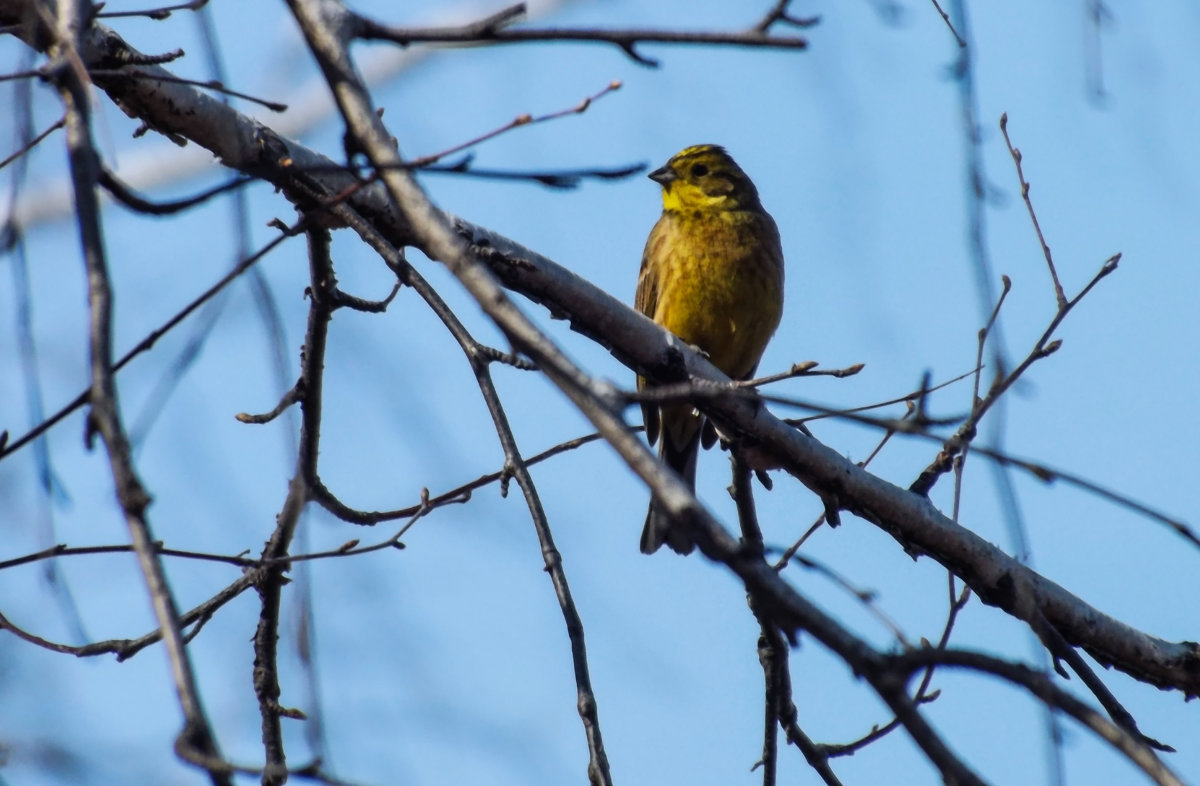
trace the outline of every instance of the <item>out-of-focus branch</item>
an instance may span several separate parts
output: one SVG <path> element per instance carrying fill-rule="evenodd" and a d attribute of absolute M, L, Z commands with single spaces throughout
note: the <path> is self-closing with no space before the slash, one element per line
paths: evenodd
<path fill-rule="evenodd" d="M 152 348 L 160 338 L 179 324 L 202 305 L 210 300 L 275 248 L 286 240 L 289 235 L 285 233 L 265 244 L 262 249 L 242 261 L 215 283 L 169 319 L 160 327 L 149 334 L 112 365 L 113 371 L 118 371 L 136 357 Z M 20 437 L 0 447 L 0 461 L 31 442 L 87 402 L 88 395 L 85 391 L 69 402 L 40 424 L 31 429 Z"/>

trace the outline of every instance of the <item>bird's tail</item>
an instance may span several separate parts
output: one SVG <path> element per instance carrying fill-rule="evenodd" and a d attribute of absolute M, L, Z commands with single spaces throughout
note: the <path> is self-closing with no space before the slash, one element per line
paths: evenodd
<path fill-rule="evenodd" d="M 652 497 L 645 522 L 640 545 L 643 554 L 652 554 L 665 543 L 674 551 L 682 555 L 690 554 L 695 547 L 695 542 L 683 528 L 676 525 L 656 499 Z M 702 428 L 696 428 L 692 434 L 685 439 L 682 447 L 676 447 L 669 430 L 664 429 L 660 451 L 660 459 L 677 473 L 693 492 L 695 488 L 696 469 Z"/>

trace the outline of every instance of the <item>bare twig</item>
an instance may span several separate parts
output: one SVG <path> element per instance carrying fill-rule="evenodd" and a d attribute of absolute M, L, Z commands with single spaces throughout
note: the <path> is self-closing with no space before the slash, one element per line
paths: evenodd
<path fill-rule="evenodd" d="M 262 425 L 272 422 L 293 405 L 301 400 L 303 395 L 300 384 L 300 382 L 288 389 L 272 409 L 263 413 L 237 413 L 234 417 L 240 422 L 248 424 Z"/>
<path fill-rule="evenodd" d="M 1043 618 L 1035 618 L 1033 629 L 1054 660 L 1054 668 L 1064 679 L 1069 676 L 1058 661 L 1063 660 L 1096 698 L 1114 722 L 1148 747 L 1165 752 L 1175 752 L 1174 748 L 1150 737 L 1141 732 L 1133 716 L 1129 713 L 1077 651 L 1067 643 L 1057 631 Z"/>
<path fill-rule="evenodd" d="M 1121 257 L 1120 252 L 1106 260 L 1094 276 L 1074 298 L 1062 301 L 1053 317 L 1024 360 L 1005 376 L 997 375 L 985 397 L 977 400 L 971 414 L 952 437 L 946 441 L 942 451 L 910 487 L 911 491 L 924 495 L 928 493 L 939 477 L 950 469 L 954 458 L 975 436 L 977 425 L 983 417 L 1001 398 L 1006 391 L 1037 361 L 1049 356 L 1060 348 L 1062 340 L 1050 340 L 1057 328 L 1074 307 L 1102 279 L 1115 271 Z M 997 313 L 1001 300 L 997 301 L 993 314 Z M 989 332 L 994 320 L 994 316 L 989 322 Z"/>
<path fill-rule="evenodd" d="M 798 377 L 827 376 L 838 378 L 844 378 L 856 375 L 864 369 L 866 364 L 858 363 L 842 369 L 819 369 L 816 361 L 807 361 L 795 364 L 788 370 L 774 374 L 748 380 L 738 380 L 733 382 L 734 387 L 759 388 L 768 384 Z"/>
<path fill-rule="evenodd" d="M 761 760 L 764 786 L 774 786 L 777 775 L 778 753 L 776 723 L 782 728 L 790 741 L 797 746 L 808 763 L 828 786 L 840 786 L 840 782 L 829 765 L 828 759 L 799 726 L 792 693 L 788 643 L 760 602 L 753 594 L 748 594 L 747 601 L 759 624 L 758 653 L 765 680 L 764 721 L 764 745 Z M 764 552 L 763 540 L 754 505 L 749 469 L 733 452 L 732 456 L 733 478 L 731 489 L 737 508 L 743 547 L 750 554 L 761 558 Z"/>
<path fill-rule="evenodd" d="M 820 746 L 822 751 L 831 757 L 851 755 L 900 727 L 899 718 L 894 718 L 882 726 L 875 725 L 871 731 L 855 741 L 838 745 L 830 744 Z M 955 599 L 955 577 L 948 572 L 948 578 L 950 593 L 950 607 L 937 648 L 944 649 L 948 644 L 949 638 L 957 617 L 968 601 L 971 593 L 969 587 L 964 586 L 960 595 Z M 930 691 L 935 665 L 931 664 L 925 669 L 920 684 L 912 699 L 917 705 L 933 702 L 940 696 L 940 691 Z"/>
<path fill-rule="evenodd" d="M 982 366 L 977 365 L 974 370 L 963 373 L 936 385 L 926 388 L 922 388 L 892 399 L 884 401 L 852 408 L 834 409 L 801 419 L 785 419 L 786 424 L 797 425 L 825 418 L 839 417 L 844 414 L 855 414 L 902 403 L 912 406 L 917 399 L 952 385 L 978 372 Z M 912 417 L 910 413 L 905 415 L 905 419 Z"/>
<path fill-rule="evenodd" d="M 1013 146 L 1007 130 L 1008 117 L 1006 112 L 1001 115 L 999 123 L 1006 145 L 1014 162 L 1021 189 L 1021 194 L 1028 211 L 1051 276 L 1058 307 L 1061 311 L 1065 307 L 1067 300 L 1055 267 L 1049 246 L 1047 244 L 1029 196 L 1030 184 L 1024 177 L 1022 163 L 1022 155 L 1019 150 Z"/>
<path fill-rule="evenodd" d="M 299 229 L 305 225 L 307 218 L 302 218 L 291 229 L 268 243 L 261 249 L 238 264 L 224 276 L 169 319 L 160 327 L 150 333 L 112 365 L 113 373 L 119 371 L 138 355 L 151 349 L 159 339 L 178 325 L 202 305 L 211 299 Z M 0 446 L 0 461 L 34 440 L 87 402 L 89 393 L 85 391 L 77 396 L 44 421 L 7 445 Z"/>
<path fill-rule="evenodd" d="M 933 5 L 954 37 L 957 43 L 960 48 L 965 48 L 967 45 L 965 41 L 959 34 L 955 28 L 947 12 L 941 6 L 937 0 L 932 0 Z"/>
<path fill-rule="evenodd" d="M 827 514 L 823 512 L 810 527 L 789 547 L 783 553 L 772 567 L 778 571 L 784 569 L 806 541 L 826 522 Z M 890 440 L 895 435 L 896 431 L 888 429 L 869 455 L 862 461 L 858 463 L 859 468 L 864 468 L 881 452 L 883 448 Z M 905 418 L 915 412 L 915 407 L 909 402 Z"/>
<path fill-rule="evenodd" d="M 772 36 L 767 28 L 775 21 L 784 20 L 796 26 L 811 26 L 816 20 L 800 20 L 786 15 L 781 11 L 776 15 L 768 14 L 764 21 L 744 32 L 689 32 L 654 30 L 620 30 L 553 28 L 539 29 L 511 29 L 503 27 L 525 11 L 523 6 L 515 6 L 478 22 L 455 28 L 402 28 L 382 24 L 360 15 L 355 17 L 348 30 L 353 36 L 369 40 L 386 40 L 405 46 L 416 43 L 462 44 L 482 45 L 524 43 L 542 41 L 591 43 L 603 43 L 619 47 L 630 58 L 641 65 L 657 67 L 659 62 L 642 54 L 636 48 L 645 43 L 696 44 L 793 49 L 806 49 L 808 40 L 797 36 Z"/>
<path fill-rule="evenodd" d="M 767 13 L 752 29 L 760 34 L 766 34 L 775 23 L 780 22 L 796 27 L 803 28 L 812 27 L 819 23 L 819 17 L 805 18 L 793 16 L 787 11 L 792 0 L 778 0 L 775 4 Z"/>
<path fill-rule="evenodd" d="M 428 165 L 420 167 L 421 172 L 433 174 L 452 174 L 487 180 L 531 182 L 553 189 L 568 190 L 577 188 L 584 179 L 596 179 L 606 181 L 623 179 L 642 172 L 648 167 L 645 163 L 641 163 L 609 168 L 594 167 L 562 170 L 522 170 L 512 171 L 480 168 L 472 165 L 472 157 L 468 156 L 456 163 L 445 165 Z"/>
<path fill-rule="evenodd" d="M 165 20 L 175 11 L 194 11 L 199 10 L 208 3 L 208 0 L 189 0 L 191 1 L 174 5 L 142 10 L 116 11 L 100 11 L 96 16 L 103 18 L 144 17 L 157 21 Z"/>
<path fill-rule="evenodd" d="M 60 118 L 35 137 L 24 144 L 20 148 L 4 159 L 0 160 L 0 169 L 4 168 L 29 152 L 41 142 L 65 125 L 65 118 Z"/>
<path fill-rule="evenodd" d="M 487 141 L 519 127 L 539 124 L 586 112 L 592 103 L 621 88 L 622 84 L 619 80 L 614 80 L 596 93 L 585 98 L 574 106 L 538 116 L 527 114 L 520 115 L 508 123 L 465 142 L 458 144 L 439 152 L 419 157 L 407 163 L 409 167 L 418 168 L 428 167 L 453 154 Z"/>
<path fill-rule="evenodd" d="M 241 177 L 206 190 L 195 196 L 170 202 L 156 203 L 138 195 L 112 172 L 106 168 L 101 171 L 99 182 L 121 205 L 138 212 L 154 215 L 168 215 L 186 210 L 220 195 L 254 182 L 252 178 Z"/>
<path fill-rule="evenodd" d="M 171 81 L 179 84 L 199 87 L 258 104 L 274 112 L 281 113 L 287 111 L 287 105 L 252 96 L 247 94 L 232 90 L 216 80 L 194 80 L 170 76 L 164 76 L 158 72 L 150 73 L 137 68 L 124 67 L 115 69 L 94 69 L 89 73 L 94 77 L 108 77 L 116 79 L 142 79 L 160 81 Z"/>

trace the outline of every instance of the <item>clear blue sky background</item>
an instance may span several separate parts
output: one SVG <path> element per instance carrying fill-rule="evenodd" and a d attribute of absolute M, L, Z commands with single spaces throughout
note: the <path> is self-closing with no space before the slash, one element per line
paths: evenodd
<path fill-rule="evenodd" d="M 775 392 L 835 406 L 857 406 L 909 393 L 928 370 L 937 383 L 972 369 L 982 317 L 967 231 L 966 151 L 953 37 L 929 2 L 796 3 L 795 13 L 821 15 L 807 52 L 644 46 L 664 66 L 646 70 L 610 47 L 565 44 L 443 52 L 375 91 L 405 154 L 433 153 L 528 113 L 565 109 L 617 78 L 625 85 L 580 116 L 522 129 L 477 148 L 479 166 L 530 170 L 661 162 L 689 143 L 723 143 L 754 179 L 780 227 L 789 270 L 785 319 L 761 366 L 765 373 L 811 358 L 828 367 L 867 364 L 853 380 L 792 380 Z M 1104 98 L 1089 91 L 1087 3 L 969 3 L 986 197 L 986 249 L 995 273 L 1014 281 L 1001 321 L 1009 355 L 1021 359 L 1054 314 L 1053 290 L 997 122 L 1004 111 L 1067 294 L 1075 294 L 1114 252 L 1124 258 L 1058 331 L 1064 348 L 1036 366 L 1008 399 L 1003 440 L 1009 451 L 1080 475 L 1195 523 L 1200 429 L 1193 414 L 1200 279 L 1200 76 L 1194 58 L 1200 14 L 1190 2 L 1113 3 L 1099 38 Z M 317 633 L 315 697 L 295 647 L 302 581 L 292 585 L 283 644 L 284 703 L 323 717 L 331 770 L 358 783 L 582 784 L 587 760 L 564 629 L 520 495 L 490 488 L 417 524 L 402 551 L 313 563 L 306 571 Z M 641 556 L 635 548 L 648 495 L 608 449 L 593 444 L 534 469 L 584 624 L 605 742 L 618 783 L 754 784 L 761 741 L 761 679 L 754 623 L 737 582 L 699 557 Z M 501 467 L 501 452 L 465 360 L 415 295 L 403 291 L 383 317 L 339 311 L 330 334 L 321 465 L 326 483 L 349 504 L 365 509 L 402 507 Z M 295 418 L 260 427 L 237 424 L 234 413 L 271 409 L 281 392 L 271 342 L 247 285 L 226 299 L 216 328 L 137 451 L 157 536 L 173 547 L 229 553 L 258 550 L 270 532 L 292 470 Z M 123 663 L 55 655 L 0 636 L 0 739 L 11 748 L 3 783 L 202 783 L 170 750 L 181 721 L 160 648 Z M 1169 641 L 1200 639 L 1198 553 L 1155 523 L 1076 489 L 1013 476 L 1035 568 L 1107 613 Z M 423 181 L 441 206 L 529 245 L 625 300 L 631 300 L 643 241 L 659 210 L 657 186 L 640 177 L 568 192 L 431 175 Z M 117 348 L 128 348 L 227 270 L 238 254 L 228 203 L 158 222 L 111 209 L 105 229 L 118 296 Z M 83 451 L 79 413 L 50 434 L 48 446 L 64 495 L 46 500 L 31 449 L 0 464 L 4 559 L 59 542 L 79 545 L 127 542 L 103 455 Z M 939 700 L 924 710 L 959 753 L 993 783 L 1049 783 L 1047 725 L 1036 702 L 984 676 L 938 673 Z M 850 517 L 841 529 L 819 531 L 804 552 L 866 590 L 911 641 L 939 636 L 946 609 L 946 573 L 928 558 L 914 561 L 876 527 Z M 74 227 L 64 219 L 31 227 L 28 238 L 39 371 L 50 411 L 83 389 L 86 378 L 84 286 Z M 250 673 L 256 598 L 247 595 L 222 610 L 190 647 L 225 754 L 247 764 L 262 758 Z M 234 87 L 286 101 L 317 77 L 281 3 L 212 8 Z M 801 725 L 817 741 L 845 742 L 890 718 L 868 689 L 817 644 L 803 637 L 791 661 Z M 141 579 L 132 558 L 83 556 L 58 564 L 90 639 L 139 636 L 153 626 Z M 769 3 L 568 3 L 535 24 L 702 29 L 746 28 Z M 1149 734 L 1180 749 L 1165 760 L 1189 781 L 1200 780 L 1200 717 L 1195 706 L 1115 672 L 1101 674 Z M 560 394 L 535 374 L 495 371 L 522 449 L 528 455 L 590 430 Z M 69 616 L 38 566 L 0 572 L 0 611 L 49 639 L 77 641 Z M 902 732 L 833 765 L 845 783 L 936 783 L 937 775 Z M 306 252 L 297 240 L 261 263 L 281 313 L 290 384 L 305 326 Z M 23 433 L 29 407 L 18 363 L 13 262 L 5 259 L 0 295 L 0 428 Z M 953 643 L 1030 661 L 1037 649 L 1022 625 L 974 600 L 957 624 Z M 1066 783 L 1143 783 L 1139 775 L 1090 733 L 1064 721 Z M 134 424 L 199 322 L 193 319 L 119 377 L 125 415 Z M 817 500 L 782 477 L 757 499 L 769 543 L 787 545 L 821 512 Z M 988 465 L 968 460 L 961 522 L 1006 549 L 1014 549 Z M 192 19 L 179 14 L 166 23 L 120 22 L 115 26 L 144 51 L 188 50 L 176 71 L 208 79 Z M 809 597 L 880 647 L 895 646 L 894 637 L 841 587 L 795 567 L 788 577 Z M 391 274 L 346 232 L 334 244 L 342 287 L 364 297 L 383 297 Z M 530 303 L 525 308 L 589 372 L 630 386 L 633 373 Z M 238 576 L 229 566 L 173 561 L 168 566 L 180 606 L 192 607 Z M 130 139 L 133 124 L 104 101 L 98 133 L 112 161 L 155 147 L 168 162 L 175 150 L 158 138 Z M 930 443 L 895 439 L 871 466 L 883 478 L 907 486 L 936 452 Z M 314 510 L 304 521 L 302 549 L 387 539 L 393 529 L 361 530 Z M 727 460 L 716 450 L 701 457 L 700 496 L 730 522 Z M 438 265 L 414 259 L 481 339 L 499 335 Z M 879 433 L 822 421 L 816 435 L 854 460 L 866 458 Z M 267 187 L 249 191 L 252 246 L 274 236 L 266 221 L 293 211 Z M 35 154 L 29 193 L 63 175 L 61 139 Z M 381 4 L 356 6 L 397 23 L 435 17 L 439 3 Z M 934 415 L 966 413 L 971 389 L 963 382 L 932 397 Z M 330 118 L 301 140 L 338 158 L 341 126 Z M 781 783 L 818 783 L 794 748 L 782 750 Z M 287 722 L 292 763 L 307 761 L 303 723 Z M 157 196 L 191 193 L 216 173 L 158 190 Z M 0 69 L 16 70 L 20 46 L 3 39 Z M 61 111 L 45 90 L 35 112 L 44 125 Z M 950 483 L 943 481 L 933 499 L 948 512 Z M 49 763 L 73 755 L 67 776 Z"/>

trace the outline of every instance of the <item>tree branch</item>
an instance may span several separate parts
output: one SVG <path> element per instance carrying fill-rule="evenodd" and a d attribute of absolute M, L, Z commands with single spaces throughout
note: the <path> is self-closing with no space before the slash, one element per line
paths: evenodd
<path fill-rule="evenodd" d="M 81 244 L 87 271 L 90 332 L 91 375 L 89 437 L 98 432 L 107 451 L 115 489 L 147 587 L 156 618 L 163 632 L 176 690 L 184 718 L 184 727 L 176 739 L 176 752 L 185 760 L 197 755 L 210 761 L 203 766 L 215 786 L 233 786 L 230 772 L 223 762 L 202 704 L 185 645 L 178 614 L 145 513 L 151 501 L 137 474 L 118 406 L 112 359 L 112 311 L 113 297 L 100 220 L 100 208 L 97 193 L 100 174 L 98 158 L 91 136 L 90 97 L 77 45 L 79 30 L 86 29 L 85 4 L 65 2 L 59 5 L 57 25 L 43 17 L 44 30 L 55 43 L 57 53 L 47 72 L 58 88 L 65 107 L 66 132 Z"/>

